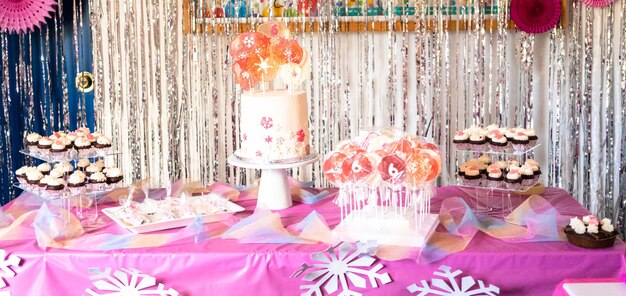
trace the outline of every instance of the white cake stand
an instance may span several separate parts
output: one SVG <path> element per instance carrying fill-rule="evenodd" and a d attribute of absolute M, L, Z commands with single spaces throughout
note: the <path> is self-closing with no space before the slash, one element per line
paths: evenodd
<path fill-rule="evenodd" d="M 288 208 L 292 206 L 292 202 L 287 175 L 287 169 L 297 167 L 304 166 L 315 162 L 319 159 L 320 155 L 314 152 L 307 156 L 289 161 L 277 163 L 264 163 L 254 162 L 238 157 L 235 153 L 228 158 L 228 163 L 238 167 L 256 169 L 261 169 L 262 173 L 258 193 L 257 208 L 261 208 L 273 210 L 279 210 Z"/>

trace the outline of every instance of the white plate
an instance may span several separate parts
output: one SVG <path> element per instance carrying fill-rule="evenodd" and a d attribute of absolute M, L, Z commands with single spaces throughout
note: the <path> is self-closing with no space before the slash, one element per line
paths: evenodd
<path fill-rule="evenodd" d="M 166 221 L 152 223 L 136 226 L 132 226 L 125 223 L 115 214 L 120 207 L 107 208 L 102 210 L 102 212 L 122 227 L 134 233 L 144 233 L 169 229 L 184 227 L 188 226 L 194 219 L 194 217 L 189 217 Z M 203 224 L 208 223 L 223 221 L 229 218 L 234 213 L 240 212 L 246 210 L 242 207 L 229 201 L 226 203 L 227 210 L 223 212 L 202 216 Z"/>

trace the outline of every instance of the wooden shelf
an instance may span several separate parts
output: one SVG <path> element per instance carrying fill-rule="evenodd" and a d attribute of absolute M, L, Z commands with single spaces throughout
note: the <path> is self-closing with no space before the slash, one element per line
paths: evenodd
<path fill-rule="evenodd" d="M 441 28 L 448 30 L 466 30 L 476 28 L 476 22 L 464 21 L 460 20 L 428 21 L 424 22 L 420 21 L 416 22 L 412 16 L 391 18 L 376 16 L 378 17 L 339 17 L 335 23 L 321 18 L 275 18 L 275 20 L 286 21 L 291 31 L 295 33 L 302 32 L 312 32 L 329 31 L 331 27 L 336 32 L 386 32 L 391 31 L 404 32 L 413 32 L 417 30 L 437 30 Z M 228 18 L 222 18 L 218 19 L 204 19 L 196 20 L 195 24 L 195 28 L 189 28 L 184 31 L 188 32 L 199 33 L 210 32 L 223 33 L 227 32 L 238 33 L 250 31 L 259 24 L 263 23 L 269 19 L 261 18 L 255 19 L 238 18 L 240 19 Z M 483 28 L 488 31 L 498 30 L 498 21 L 491 19 L 484 20 Z M 514 29 L 515 25 L 511 22 L 508 22 L 507 29 Z"/>

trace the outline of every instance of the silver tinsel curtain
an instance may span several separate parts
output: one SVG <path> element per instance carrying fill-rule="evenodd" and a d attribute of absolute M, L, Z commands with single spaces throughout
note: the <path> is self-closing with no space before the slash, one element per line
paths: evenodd
<path fill-rule="evenodd" d="M 536 127 L 542 145 L 535 155 L 545 173 L 547 186 L 563 187 L 594 213 L 620 220 L 626 189 L 625 148 L 626 106 L 626 21 L 624 0 L 619 0 L 605 8 L 592 9 L 577 1 L 567 1 L 564 24 L 547 33 L 534 36 L 506 28 L 509 18 L 507 1 L 491 1 L 500 8 L 495 15 L 483 15 L 479 6 L 482 1 L 466 1 L 479 13 L 459 16 L 442 15 L 441 9 L 427 10 L 431 7 L 448 6 L 450 1 L 416 1 L 415 15 L 399 17 L 379 16 L 382 21 L 433 20 L 436 28 L 401 26 L 400 30 L 381 32 L 366 29 L 356 33 L 338 32 L 339 17 L 333 14 L 333 2 L 319 2 L 317 18 L 288 18 L 284 20 L 311 27 L 318 21 L 319 32 L 297 34 L 300 43 L 312 53 L 313 64 L 308 85 L 313 146 L 323 155 L 339 142 L 368 127 L 394 126 L 422 135 L 432 116 L 433 120 L 429 135 L 439 143 L 447 158 L 446 169 L 453 174 L 457 159 L 450 150 L 453 131 L 475 124 Z M 194 1 L 188 10 L 182 1 L 136 0 L 93 0 L 91 14 L 96 85 L 95 106 L 97 126 L 112 135 L 123 152 L 122 163 L 128 178 L 152 177 L 163 182 L 179 178 L 190 178 L 206 182 L 225 181 L 237 184 L 253 182 L 257 172 L 228 166 L 226 159 L 238 146 L 238 101 L 240 90 L 233 81 L 227 47 L 238 23 L 259 23 L 258 18 L 220 19 L 212 18 L 201 20 Z M 313 167 L 294 171 L 295 176 L 306 181 L 313 180 L 319 186 L 326 186 L 318 162 Z M 192 22 L 212 25 L 207 30 L 186 34 L 183 23 L 190 14 Z M 444 28 L 448 18 L 479 24 L 467 30 Z M 499 26 L 494 29 L 486 28 L 481 21 L 493 18 Z M 444 174 L 440 182 L 443 186 L 451 182 L 450 174 Z M 218 22 L 223 24 L 223 30 L 216 30 Z"/>

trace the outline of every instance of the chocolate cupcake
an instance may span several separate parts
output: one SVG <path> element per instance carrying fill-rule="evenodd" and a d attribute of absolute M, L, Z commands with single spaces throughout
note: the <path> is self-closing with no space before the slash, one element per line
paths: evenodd
<path fill-rule="evenodd" d="M 85 170 L 85 173 L 87 177 L 89 177 L 93 174 L 96 173 L 101 172 L 102 168 L 99 166 L 94 164 L 90 164 Z"/>
<path fill-rule="evenodd" d="M 472 150 L 477 151 L 483 151 L 487 142 L 484 135 L 480 133 L 473 133 L 470 137 L 469 139 L 471 147 Z"/>
<path fill-rule="evenodd" d="M 38 170 L 44 175 L 48 175 L 52 169 L 51 165 L 48 163 L 43 163 L 37 166 L 37 170 Z"/>
<path fill-rule="evenodd" d="M 116 184 L 122 181 L 123 177 L 121 170 L 117 168 L 108 168 L 104 170 L 104 172 L 107 178 L 107 183 L 110 184 Z"/>
<path fill-rule="evenodd" d="M 51 146 L 49 150 L 51 154 L 55 156 L 57 160 L 59 159 L 63 159 L 67 157 L 67 153 L 68 149 L 64 143 L 60 140 L 56 140 Z"/>
<path fill-rule="evenodd" d="M 40 186 L 40 182 L 44 177 L 44 175 L 42 173 L 35 169 L 36 170 L 29 170 L 26 174 L 26 179 L 28 184 L 34 186 Z"/>
<path fill-rule="evenodd" d="M 521 132 L 517 132 L 512 141 L 514 150 L 518 152 L 522 152 L 526 150 L 529 146 L 529 139 L 528 137 L 525 133 Z"/>
<path fill-rule="evenodd" d="M 50 149 L 53 143 L 53 141 L 49 138 L 47 137 L 43 137 L 38 140 L 37 148 L 41 150 L 45 150 L 46 151 Z"/>
<path fill-rule="evenodd" d="M 57 192 L 61 191 L 65 188 L 65 184 L 64 180 L 60 178 L 48 177 L 48 181 L 47 179 L 45 183 L 46 185 L 46 190 L 49 191 Z"/>
<path fill-rule="evenodd" d="M 91 164 L 89 160 L 90 159 L 83 158 L 76 162 L 76 168 L 77 170 L 85 172 L 87 167 Z"/>
<path fill-rule="evenodd" d="M 468 134 L 462 131 L 458 131 L 455 135 L 453 139 L 453 142 L 458 150 L 466 150 L 470 147 L 469 143 L 470 143 Z"/>
<path fill-rule="evenodd" d="M 521 186 L 521 182 L 522 180 L 521 175 L 518 168 L 510 168 L 504 180 L 506 184 L 508 189 L 513 190 L 519 190 Z"/>
<path fill-rule="evenodd" d="M 95 148 L 102 149 L 106 148 L 110 148 L 112 145 L 111 140 L 107 137 L 103 136 L 99 136 L 101 137 L 98 137 L 95 143 L 93 144 Z"/>
<path fill-rule="evenodd" d="M 28 133 L 26 137 L 26 144 L 28 148 L 36 147 L 38 145 L 38 141 L 42 138 L 41 137 L 38 133 Z"/>
<path fill-rule="evenodd" d="M 33 167 L 27 166 L 23 166 L 16 170 L 15 175 L 17 179 L 20 184 L 24 184 L 27 183 L 27 178 L 26 176 L 29 171 L 34 169 Z"/>
<path fill-rule="evenodd" d="M 501 184 L 504 179 L 504 176 L 502 172 L 497 166 L 493 165 L 488 168 L 488 173 L 486 177 L 488 184 L 489 187 L 495 188 L 499 188 Z"/>
<path fill-rule="evenodd" d="M 65 174 L 62 169 L 56 168 L 51 171 L 50 170 L 49 176 L 51 176 L 57 178 L 62 178 L 66 175 Z"/>
<path fill-rule="evenodd" d="M 479 169 L 475 167 L 468 167 L 465 171 L 465 173 L 463 177 L 464 183 L 465 184 L 471 186 L 480 186 L 480 184 L 482 180 L 482 176 Z"/>
<path fill-rule="evenodd" d="M 95 172 L 89 176 L 88 185 L 94 190 L 99 190 L 103 189 L 107 179 L 105 175 L 101 172 Z"/>
<path fill-rule="evenodd" d="M 503 135 L 499 133 L 498 133 L 494 135 L 490 138 L 489 146 L 490 144 L 490 149 L 495 152 L 503 152 L 505 151 L 507 146 L 508 146 L 508 142 L 507 138 Z"/>
<path fill-rule="evenodd" d="M 68 177 L 67 187 L 68 187 L 70 191 L 74 194 L 81 192 L 85 188 L 86 184 L 86 176 L 83 172 L 79 171 L 76 171 Z"/>
<path fill-rule="evenodd" d="M 85 138 L 77 138 L 74 142 L 74 149 L 76 150 L 80 153 L 88 152 L 89 150 L 92 146 L 91 142 Z"/>
<path fill-rule="evenodd" d="M 534 178 L 534 174 L 532 169 L 530 165 L 526 165 L 521 166 L 519 170 L 521 174 L 522 180 L 522 185 L 527 186 L 529 186 L 533 184 Z"/>
<path fill-rule="evenodd" d="M 538 139 L 535 129 L 529 128 L 531 129 L 527 129 L 523 132 L 528 136 L 529 142 L 529 146 L 532 147 L 536 145 Z"/>

